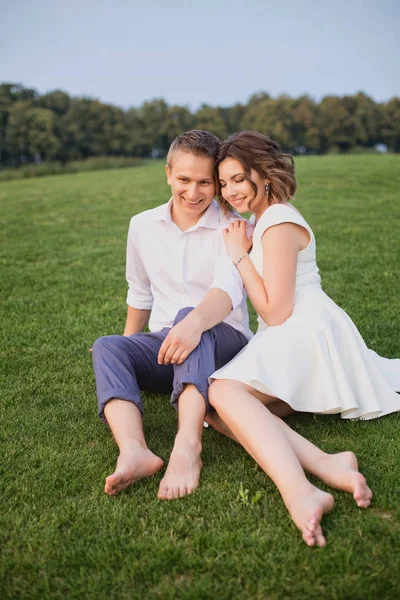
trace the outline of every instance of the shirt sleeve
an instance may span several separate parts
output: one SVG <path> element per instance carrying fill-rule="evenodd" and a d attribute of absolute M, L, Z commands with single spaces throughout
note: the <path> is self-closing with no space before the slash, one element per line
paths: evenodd
<path fill-rule="evenodd" d="M 150 281 L 145 270 L 138 248 L 138 237 L 135 231 L 135 216 L 131 220 L 128 233 L 126 259 L 126 279 L 128 283 L 128 290 L 126 302 L 131 307 L 144 310 L 151 310 L 153 305 L 153 298 Z"/>
<path fill-rule="evenodd" d="M 219 251 L 214 270 L 213 281 L 209 289 L 217 288 L 222 290 L 227 293 L 231 300 L 233 310 L 239 307 L 245 297 L 245 292 L 242 279 L 239 272 L 233 263 L 230 257 L 227 253 L 221 230 L 220 232 L 219 247 Z"/>

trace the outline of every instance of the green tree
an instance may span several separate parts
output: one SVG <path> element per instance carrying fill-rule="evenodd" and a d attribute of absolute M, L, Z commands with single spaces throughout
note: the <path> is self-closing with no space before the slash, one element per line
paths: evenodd
<path fill-rule="evenodd" d="M 389 149 L 394 152 L 400 152 L 400 97 L 395 97 L 380 107 L 380 112 L 382 116 L 382 136 L 381 141 L 386 144 Z"/>
<path fill-rule="evenodd" d="M 152 156 L 166 155 L 169 145 L 168 137 L 166 129 L 166 125 L 168 118 L 168 104 L 162 99 L 155 99 L 149 102 L 145 102 L 138 111 L 138 116 L 142 126 L 142 132 L 141 137 L 143 146 L 146 150 L 146 156 Z"/>
<path fill-rule="evenodd" d="M 25 160 L 52 159 L 56 154 L 59 147 L 59 142 L 54 132 L 54 116 L 51 110 L 34 107 L 31 101 L 22 101 L 15 102 L 10 109 L 7 130 L 7 142 L 9 146 L 9 150 L 17 164 Z"/>
<path fill-rule="evenodd" d="M 61 90 L 55 90 L 42 95 L 37 101 L 37 106 L 48 109 L 52 111 L 61 117 L 67 112 L 70 106 L 71 100 L 68 94 Z"/>
<path fill-rule="evenodd" d="M 222 109 L 218 107 L 213 107 L 206 104 L 203 104 L 200 108 L 194 115 L 194 128 L 196 129 L 209 131 L 215 135 L 221 140 L 226 139 L 228 132 L 222 113 Z"/>
<path fill-rule="evenodd" d="M 275 140 L 284 150 L 294 150 L 296 143 L 293 137 L 293 107 L 294 101 L 290 98 L 286 96 L 281 96 L 276 99 L 272 99 L 266 94 L 259 94 L 251 98 L 243 120 L 244 129 L 259 131 Z"/>
<path fill-rule="evenodd" d="M 130 155 L 143 157 L 152 155 L 151 154 L 152 145 L 148 141 L 145 134 L 145 127 L 141 116 L 140 109 L 132 107 L 127 112 L 125 116 L 126 124 L 128 135 L 128 152 Z"/>
<path fill-rule="evenodd" d="M 239 103 L 237 103 L 230 107 L 225 107 L 220 109 L 220 114 L 225 124 L 225 128 L 228 136 L 243 129 L 243 121 L 246 110 L 245 106 Z"/>
<path fill-rule="evenodd" d="M 295 100 L 292 106 L 292 136 L 293 150 L 300 152 L 304 149 L 308 152 L 314 152 L 316 153 L 320 151 L 321 140 L 320 131 L 318 124 L 318 107 L 314 101 L 307 96 L 302 96 Z"/>
<path fill-rule="evenodd" d="M 70 108 L 71 100 L 68 94 L 61 90 L 54 90 L 40 97 L 37 102 L 37 105 L 46 109 L 51 110 L 54 116 L 54 132 L 59 142 L 58 151 L 55 158 L 66 164 L 68 158 L 68 152 L 65 127 L 65 121 L 64 117 Z"/>
<path fill-rule="evenodd" d="M 346 151 L 356 146 L 357 137 L 360 133 L 359 125 L 356 118 L 352 115 L 347 106 L 345 101 L 338 97 L 334 96 L 327 96 L 322 99 L 319 108 L 319 126 L 321 134 L 321 152 L 336 151 Z"/>
<path fill-rule="evenodd" d="M 6 141 L 6 132 L 9 115 L 9 111 L 13 100 L 11 89 L 12 91 L 13 84 L 2 83 L 0 86 L 0 166 L 9 156 L 9 150 Z"/>
<path fill-rule="evenodd" d="M 63 90 L 55 90 L 40 96 L 35 89 L 12 83 L 1 83 L 0 88 L 0 164 L 17 164 L 22 160 L 34 160 L 39 157 L 52 158 L 65 162 L 71 159 L 105 155 L 161 156 L 166 154 L 173 139 L 182 132 L 193 128 L 209 130 L 222 139 L 235 132 L 245 129 L 260 131 L 276 140 L 284 150 L 294 152 L 309 151 L 313 152 L 346 151 L 356 147 L 372 148 L 378 143 L 384 143 L 393 151 L 400 152 L 400 99 L 396 97 L 383 104 L 378 104 L 362 92 L 342 97 L 326 96 L 318 104 L 307 96 L 292 98 L 284 95 L 274 98 L 264 91 L 253 94 L 246 105 L 238 104 L 226 107 L 215 107 L 205 104 L 193 113 L 185 106 L 169 105 L 160 97 L 125 111 L 118 107 L 89 98 L 72 98 Z"/>
<path fill-rule="evenodd" d="M 7 141 L 7 132 L 6 134 L 10 110 L 13 104 L 19 101 L 35 101 L 38 95 L 34 89 L 24 88 L 22 85 L 14 83 L 5 83 L 0 83 L 0 165 L 5 161 L 11 158 L 11 153 Z"/>
<path fill-rule="evenodd" d="M 103 104 L 99 101 L 88 98 L 72 98 L 68 111 L 63 116 L 63 129 L 65 152 L 68 159 L 75 158 L 86 158 L 91 156 L 112 155 L 124 155 L 129 153 L 129 132 L 126 126 L 126 118 L 124 112 L 120 108 L 110 105 Z"/>
<path fill-rule="evenodd" d="M 349 133 L 349 137 L 353 137 L 352 141 L 353 145 L 364 147 L 373 147 L 379 140 L 380 116 L 378 107 L 371 98 L 359 91 L 356 95 L 351 96 L 347 95 L 342 98 L 343 105 L 349 114 L 344 125 Z"/>
<path fill-rule="evenodd" d="M 167 108 L 167 115 L 161 130 L 167 139 L 167 145 L 169 146 L 175 137 L 176 137 L 180 134 L 193 128 L 194 124 L 194 119 L 187 107 L 183 107 L 176 105 L 174 105 Z"/>

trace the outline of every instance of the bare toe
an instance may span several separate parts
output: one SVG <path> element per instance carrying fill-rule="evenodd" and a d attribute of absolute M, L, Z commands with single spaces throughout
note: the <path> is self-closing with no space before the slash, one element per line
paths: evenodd
<path fill-rule="evenodd" d="M 163 461 L 148 449 L 133 443 L 130 448 L 125 448 L 120 454 L 118 458 L 116 468 L 114 472 L 106 478 L 104 490 L 107 495 L 114 496 L 121 491 L 142 478 L 153 475 L 163 467 Z"/>
<path fill-rule="evenodd" d="M 302 536 L 304 541 L 307 545 L 311 547 L 315 545 L 315 538 L 313 534 L 306 530 L 307 531 L 303 531 Z"/>
<path fill-rule="evenodd" d="M 186 486 L 182 486 L 179 488 L 178 497 L 180 498 L 184 497 L 184 496 L 189 494 L 190 492 Z"/>
<path fill-rule="evenodd" d="M 314 534 L 316 546 L 317 544 L 319 547 L 323 547 L 326 546 L 326 540 L 323 534 L 322 529 L 320 524 L 318 524 L 317 529 L 316 527 Z"/>
<path fill-rule="evenodd" d="M 332 510 L 334 501 L 332 496 L 310 485 L 303 495 L 297 497 L 293 504 L 288 506 L 289 511 L 296 526 L 300 529 L 303 539 L 308 546 L 312 546 L 317 545 L 321 548 L 327 544 L 321 528 L 321 521 L 324 514 Z"/>
<path fill-rule="evenodd" d="M 198 487 L 199 483 L 202 464 L 200 456 L 201 446 L 199 445 L 195 448 L 177 438 L 167 469 L 166 473 L 160 484 L 158 494 L 158 498 L 171 500 L 184 497 L 189 494 Z"/>
<path fill-rule="evenodd" d="M 157 498 L 162 500 L 167 499 L 167 489 L 166 487 L 161 485 L 162 482 L 161 481 L 157 494 Z"/>
<path fill-rule="evenodd" d="M 370 506 L 373 495 L 372 492 L 368 486 L 365 477 L 360 473 L 356 473 L 353 477 L 353 482 L 354 490 L 353 497 L 357 504 L 361 508 L 367 508 Z"/>
<path fill-rule="evenodd" d="M 354 453 L 348 451 L 331 455 L 327 455 L 319 461 L 319 466 L 322 467 L 320 476 L 325 483 L 337 489 L 351 493 L 358 506 L 362 508 L 366 508 L 370 505 L 372 497 L 372 493 L 367 484 L 365 477 L 359 472 L 357 459 Z"/>

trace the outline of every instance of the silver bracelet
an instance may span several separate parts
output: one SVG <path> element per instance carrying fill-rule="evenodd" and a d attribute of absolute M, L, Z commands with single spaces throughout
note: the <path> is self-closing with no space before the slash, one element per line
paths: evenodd
<path fill-rule="evenodd" d="M 234 266 L 237 267 L 240 262 L 249 254 L 247 252 L 241 256 L 237 261 L 232 261 Z"/>

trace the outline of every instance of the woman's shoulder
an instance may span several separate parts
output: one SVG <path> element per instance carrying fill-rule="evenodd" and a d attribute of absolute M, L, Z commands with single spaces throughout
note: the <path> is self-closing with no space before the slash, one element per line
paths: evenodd
<path fill-rule="evenodd" d="M 260 235 L 268 228 L 283 223 L 292 223 L 300 225 L 311 231 L 311 229 L 299 211 L 289 204 L 279 203 L 275 203 L 268 207 L 261 216 L 256 225 L 255 231 Z"/>

